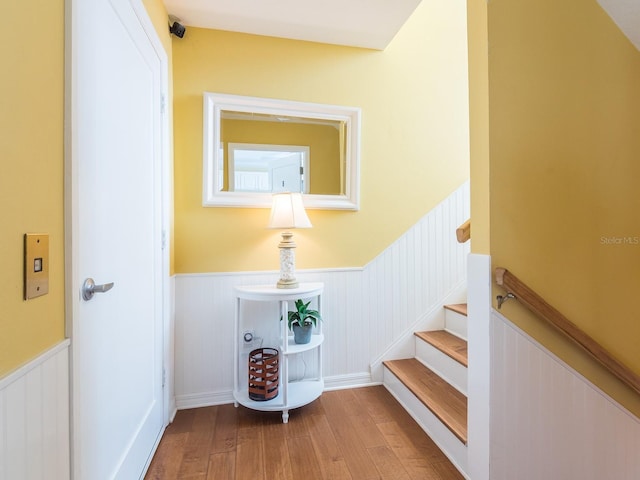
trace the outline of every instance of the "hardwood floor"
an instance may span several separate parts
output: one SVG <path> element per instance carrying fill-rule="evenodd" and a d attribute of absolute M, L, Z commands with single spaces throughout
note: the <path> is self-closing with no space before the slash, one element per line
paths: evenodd
<path fill-rule="evenodd" d="M 261 480 L 326 479 L 335 480 L 402 479 L 443 480 L 463 478 L 433 442 L 382 386 L 326 392 L 316 401 L 304 407 L 290 411 L 289 424 L 282 424 L 280 413 L 252 411 L 243 407 L 235 408 L 232 404 L 179 411 L 174 421 L 167 429 L 145 478 L 152 479 Z"/>

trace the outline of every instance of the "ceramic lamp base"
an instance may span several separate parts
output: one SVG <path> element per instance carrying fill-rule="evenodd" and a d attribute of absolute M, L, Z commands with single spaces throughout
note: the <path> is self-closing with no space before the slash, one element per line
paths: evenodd
<path fill-rule="evenodd" d="M 286 289 L 294 289 L 299 287 L 299 283 L 296 279 L 292 279 L 284 280 L 280 279 L 277 283 L 277 288 Z"/>
<path fill-rule="evenodd" d="M 288 289 L 298 288 L 299 284 L 295 276 L 295 251 L 296 245 L 292 238 L 292 233 L 288 232 L 282 232 L 282 240 L 279 245 L 280 253 L 280 278 L 277 284 L 277 288 Z"/>

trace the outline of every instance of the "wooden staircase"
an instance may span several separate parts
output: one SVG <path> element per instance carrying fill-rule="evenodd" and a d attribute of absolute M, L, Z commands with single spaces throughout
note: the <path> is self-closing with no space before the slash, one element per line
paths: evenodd
<path fill-rule="evenodd" d="M 467 340 L 467 305 L 463 304 L 445 305 L 444 328 L 440 330 L 415 333 L 415 358 L 384 361 L 384 384 L 441 449 L 447 455 L 462 474 L 466 476 L 467 466 Z"/>

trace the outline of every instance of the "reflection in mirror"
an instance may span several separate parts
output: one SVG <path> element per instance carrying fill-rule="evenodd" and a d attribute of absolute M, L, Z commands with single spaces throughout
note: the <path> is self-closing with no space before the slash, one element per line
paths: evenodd
<path fill-rule="evenodd" d="M 309 208 L 344 209 L 357 210 L 359 201 L 359 128 L 360 110 L 356 108 L 217 94 L 204 93 L 205 120 L 204 125 L 204 206 L 271 207 L 271 192 L 294 191 L 303 193 L 305 205 Z"/>
<path fill-rule="evenodd" d="M 228 143 L 228 155 L 229 173 L 227 177 L 224 173 L 224 166 L 220 177 L 224 180 L 228 178 L 228 188 L 225 188 L 224 181 L 219 186 L 221 191 L 248 192 L 267 192 L 271 193 L 287 191 L 292 192 L 309 193 L 308 167 L 309 151 L 309 146 L 302 146 Z"/>

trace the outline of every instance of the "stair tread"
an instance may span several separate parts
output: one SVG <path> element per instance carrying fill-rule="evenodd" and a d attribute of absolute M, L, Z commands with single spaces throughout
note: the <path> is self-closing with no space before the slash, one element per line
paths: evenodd
<path fill-rule="evenodd" d="M 436 417 L 440 419 L 447 428 L 459 439 L 465 444 L 467 443 L 467 398 L 435 373 L 414 358 L 408 359 L 385 361 L 384 364 Z"/>
<path fill-rule="evenodd" d="M 414 334 L 419 338 L 428 343 L 459 363 L 468 368 L 467 341 L 444 330 L 417 332 Z"/>
<path fill-rule="evenodd" d="M 467 303 L 461 303 L 459 304 L 454 304 L 444 305 L 444 308 L 466 316 L 467 316 Z"/>

